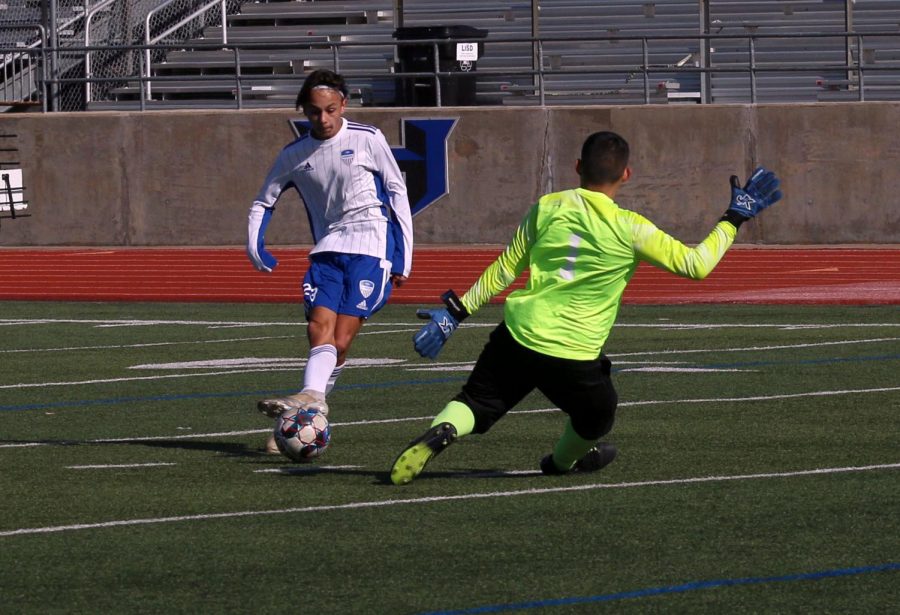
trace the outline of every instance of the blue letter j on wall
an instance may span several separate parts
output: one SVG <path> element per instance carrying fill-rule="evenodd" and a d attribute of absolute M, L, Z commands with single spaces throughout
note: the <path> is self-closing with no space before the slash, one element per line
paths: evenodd
<path fill-rule="evenodd" d="M 449 192 L 448 148 L 447 141 L 458 120 L 459 119 L 401 119 L 401 146 L 391 148 L 400 169 L 405 173 L 411 212 L 414 216 Z M 290 120 L 292 129 L 298 137 L 309 131 L 309 122 L 305 120 Z"/>

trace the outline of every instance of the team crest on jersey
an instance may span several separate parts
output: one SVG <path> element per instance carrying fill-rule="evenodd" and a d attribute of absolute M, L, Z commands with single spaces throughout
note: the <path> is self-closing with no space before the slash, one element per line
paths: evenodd
<path fill-rule="evenodd" d="M 365 299 L 369 298 L 375 289 L 375 285 L 372 281 L 368 280 L 361 280 L 359 283 L 359 288 L 360 292 Z"/>
<path fill-rule="evenodd" d="M 354 158 L 354 150 L 350 149 L 346 149 L 341 152 L 341 159 L 343 163 L 347 164 L 351 164 Z"/>
<path fill-rule="evenodd" d="M 400 169 L 405 175 L 411 212 L 414 216 L 438 200 L 449 192 L 449 179 L 447 141 L 459 118 L 411 119 L 401 119 L 401 147 L 390 148 Z M 289 121 L 295 136 L 300 137 L 310 132 L 310 123 L 306 120 L 294 119 Z M 342 160 L 346 160 L 342 151 Z"/>

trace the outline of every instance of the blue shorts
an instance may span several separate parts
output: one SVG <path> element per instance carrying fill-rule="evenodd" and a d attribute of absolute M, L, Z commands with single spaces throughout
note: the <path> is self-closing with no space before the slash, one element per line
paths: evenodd
<path fill-rule="evenodd" d="M 305 310 L 307 318 L 314 307 L 325 307 L 339 314 L 368 318 L 384 306 L 391 293 L 390 272 L 391 262 L 371 256 L 330 252 L 311 254 L 309 268 L 305 274 L 302 286 L 303 290 Z"/>

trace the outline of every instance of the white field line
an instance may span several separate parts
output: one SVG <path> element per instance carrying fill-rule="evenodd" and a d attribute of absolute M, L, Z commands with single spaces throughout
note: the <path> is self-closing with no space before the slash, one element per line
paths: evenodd
<path fill-rule="evenodd" d="M 306 359 L 264 359 L 251 367 L 241 368 L 229 368 L 221 371 L 182 373 L 147 376 L 124 377 L 78 381 L 34 383 L 21 383 L 0 385 L 0 389 L 19 389 L 66 386 L 105 384 L 121 382 L 156 380 L 167 379 L 214 376 L 261 372 L 294 371 L 306 364 Z M 381 363 L 370 363 L 365 360 L 350 360 L 352 367 L 357 368 L 381 367 L 390 362 L 397 362 L 402 363 L 406 360 L 383 359 Z M 167 369 L 166 364 L 160 364 L 159 369 Z M 237 359 L 234 361 L 243 361 L 243 359 Z M 139 369 L 147 366 L 138 366 Z M 279 361 L 285 361 L 281 365 Z"/>
<path fill-rule="evenodd" d="M 144 381 L 160 379 L 226 375 L 267 371 L 289 371 L 305 365 L 305 358 L 270 358 L 265 360 L 272 362 L 285 361 L 285 366 L 280 366 L 269 364 L 249 368 L 199 373 L 179 374 L 169 374 L 154 376 L 127 377 L 64 382 L 22 383 L 0 385 L 0 389 L 13 389 L 103 384 L 134 381 Z M 875 338 L 870 339 L 769 346 L 707 349 L 664 350 L 609 354 L 610 358 L 631 357 L 650 355 L 734 352 L 747 352 L 780 349 L 798 349 L 834 345 L 877 343 L 900 340 L 900 338 Z M 406 371 L 467 371 L 475 364 L 471 362 L 410 364 Z M 52 352 L 65 349 L 47 349 Z M 632 367 L 629 371 L 637 371 Z"/>
<path fill-rule="evenodd" d="M 365 466 L 355 465 L 305 465 L 307 466 L 295 467 L 270 468 L 255 470 L 252 472 L 257 473 L 271 473 L 289 475 L 312 473 L 319 473 L 337 470 L 354 469 L 361 469 Z"/>
<path fill-rule="evenodd" d="M 703 349 L 659 350 L 608 354 L 610 358 L 642 356 L 646 355 L 739 352 L 805 348 L 900 341 L 900 337 L 884 337 L 798 344 Z M 298 338 L 298 335 L 284 335 L 280 336 L 261 336 L 215 340 L 201 340 L 85 346 L 76 346 L 45 348 L 32 348 L 0 349 L 0 354 L 11 353 L 59 352 L 70 351 L 127 349 L 134 348 L 144 348 L 164 346 L 214 344 Z M 361 331 L 359 335 L 376 335 L 388 333 L 405 333 L 415 330 L 411 328 L 381 331 Z"/>
<path fill-rule="evenodd" d="M 0 354 L 11 353 L 59 352 L 68 351 L 99 350 L 106 350 L 140 348 L 146 348 L 163 346 L 194 345 L 262 341 L 280 339 L 291 339 L 301 337 L 298 335 L 283 335 L 279 336 L 263 336 L 210 340 L 175 341 L 169 342 L 141 343 L 111 345 L 77 346 L 49 348 L 34 348 L 0 349 Z M 412 328 L 381 331 L 362 331 L 358 335 L 374 335 L 396 333 L 405 333 L 417 330 Z"/>
<path fill-rule="evenodd" d="M 651 400 L 620 402 L 619 407 L 627 407 L 650 406 L 670 404 L 699 404 L 728 402 L 732 403 L 766 401 L 797 398 L 894 392 L 900 391 L 900 386 L 868 389 L 837 390 L 736 398 L 708 398 L 665 400 Z M 163 441 L 241 436 L 270 432 L 271 428 L 220 432 L 194 433 L 165 436 L 140 436 L 121 438 L 109 438 L 86 440 L 86 444 L 108 444 L 153 441 Z M 331 422 L 333 427 L 347 427 L 431 420 L 433 415 L 423 416 L 341 422 Z M 0 444 L 0 448 L 26 448 L 52 445 L 54 442 L 18 442 L 14 443 Z M 509 411 L 510 415 L 558 412 L 557 407 Z"/>
<path fill-rule="evenodd" d="M 127 369 L 140 370 L 170 370 L 193 369 L 221 369 L 226 368 L 235 369 L 281 367 L 287 366 L 296 368 L 305 366 L 308 358 L 260 357 L 241 357 L 229 359 L 216 359 L 132 365 Z M 407 359 L 377 358 L 348 358 L 345 363 L 345 367 L 360 368 L 383 367 L 394 366 L 407 363 Z"/>
<path fill-rule="evenodd" d="M 268 367 L 270 368 L 230 370 L 211 372 L 176 374 L 168 374 L 153 376 L 144 376 L 87 380 L 81 381 L 34 383 L 21 383 L 5 385 L 0 385 L 0 389 L 16 389 L 84 385 L 105 384 L 121 382 L 141 381 L 196 377 L 226 375 L 230 375 L 242 373 L 284 371 L 294 371 L 296 367 Z"/>
<path fill-rule="evenodd" d="M 57 319 L 15 318 L 13 319 L 0 319 L 0 326 L 71 324 L 81 324 L 99 327 L 167 326 L 175 325 L 194 326 L 204 326 L 214 328 L 284 326 L 288 327 L 307 326 L 302 320 L 292 321 L 230 321 L 139 319 Z M 876 327 L 899 328 L 899 322 L 878 323 L 825 323 L 817 324 L 799 323 L 692 323 L 658 322 L 656 323 L 617 323 L 616 327 L 636 328 L 693 329 L 749 328 L 754 329 L 766 328 L 785 329 L 818 329 Z M 366 322 L 366 327 L 422 327 L 423 321 L 399 322 L 376 321 Z M 460 328 L 476 328 L 497 326 L 495 322 L 480 323 L 476 322 L 466 322 Z"/>
<path fill-rule="evenodd" d="M 370 331 L 365 329 L 360 331 L 357 336 L 372 335 L 394 334 L 397 333 L 408 333 L 418 331 L 420 325 L 411 326 L 407 327 L 408 328 L 379 331 Z"/>
<path fill-rule="evenodd" d="M 836 474 L 900 469 L 900 462 L 850 467 L 822 468 L 784 472 L 697 477 L 617 483 L 596 483 L 563 487 L 533 488 L 517 490 L 484 492 L 454 495 L 352 502 L 341 504 L 312 506 L 250 511 L 243 511 L 117 520 L 102 522 L 24 528 L 0 531 L 0 537 L 43 534 L 143 525 L 278 515 L 380 508 L 407 505 L 417 505 L 471 500 L 581 492 L 596 490 L 624 489 L 770 479 L 779 479 Z"/>
<path fill-rule="evenodd" d="M 185 326 L 202 326 L 213 328 L 266 327 L 289 327 L 306 326 L 306 322 L 299 319 L 295 321 L 217 321 L 195 320 L 170 320 L 154 319 L 150 320 L 132 319 L 53 319 L 20 318 L 16 319 L 0 319 L 0 326 L 34 325 L 79 324 L 87 325 L 98 328 L 115 327 L 164 326 L 180 325 Z M 386 327 L 390 326 L 415 327 L 420 327 L 423 322 L 384 322 L 375 321 L 366 323 L 366 327 Z M 468 323 L 464 326 L 495 326 L 496 323 Z"/>
<path fill-rule="evenodd" d="M 0 319 L 0 326 L 36 324 L 89 324 L 100 327 L 121 326 L 177 325 L 204 326 L 211 328 L 274 326 L 306 326 L 306 322 L 269 322 L 253 321 L 249 322 L 162 320 L 122 320 L 118 321 L 62 319 Z M 860 327 L 900 327 L 900 323 L 843 323 L 818 325 L 796 324 L 722 324 L 716 325 L 680 323 L 618 323 L 615 327 L 640 328 L 689 329 L 708 329 L 728 327 L 794 329 Z M 293 338 L 297 335 L 263 336 L 217 340 L 184 341 L 128 344 L 124 345 L 107 345 L 40 348 L 0 349 L 0 354 L 7 353 L 60 352 L 67 351 L 121 349 L 179 345 L 229 343 Z M 610 358 L 648 355 L 720 352 L 737 352 L 816 347 L 836 345 L 898 341 L 897 337 L 857 340 L 846 340 L 805 344 L 796 344 L 750 347 L 649 351 L 625 353 L 610 353 Z M 422 323 L 403 323 L 367 322 L 366 327 L 359 335 L 374 335 L 404 333 L 416 330 Z M 493 327 L 496 323 L 467 323 L 462 327 Z M 405 327 L 401 329 L 371 331 L 371 327 Z M 422 367 L 423 372 L 437 366 Z"/>
<path fill-rule="evenodd" d="M 300 337 L 296 335 L 282 335 L 280 336 L 264 336 L 215 340 L 201 340 L 143 343 L 115 345 L 77 346 L 48 348 L 33 348 L 11 349 L 0 350 L 0 354 L 5 353 L 18 353 L 51 352 L 56 353 L 66 351 L 99 350 L 106 350 L 140 348 L 146 348 L 162 346 L 193 345 L 228 343 L 271 340 L 278 339 L 290 339 Z"/>
<path fill-rule="evenodd" d="M 667 373 L 716 373 L 739 372 L 743 373 L 757 371 L 753 370 L 734 368 L 692 368 L 678 367 L 656 366 L 655 364 L 651 366 L 624 368 L 619 371 L 638 372 Z"/>
<path fill-rule="evenodd" d="M 900 328 L 900 322 L 893 323 L 831 323 L 813 324 L 803 323 L 799 324 L 781 323 L 743 323 L 719 324 L 699 323 L 695 324 L 679 323 L 616 323 L 614 327 L 637 328 L 657 328 L 674 330 L 679 329 L 685 329 L 689 330 L 700 329 L 745 328 L 771 328 L 785 330 L 830 329 L 843 328 L 876 327 Z"/>
<path fill-rule="evenodd" d="M 824 342 L 762 346 L 723 348 L 690 349 L 676 350 L 659 350 L 623 353 L 609 353 L 609 358 L 632 357 L 648 355 L 705 353 L 740 352 L 749 352 L 788 349 L 796 349 L 832 346 L 900 341 L 900 337 L 889 337 L 887 338 L 878 338 L 847 340 L 843 340 Z"/>
<path fill-rule="evenodd" d="M 127 469 L 153 467 L 168 466 L 173 466 L 177 464 L 169 462 L 152 462 L 150 463 L 122 464 L 110 464 L 88 465 L 83 465 L 65 466 L 66 469 L 84 470 L 87 469 Z"/>

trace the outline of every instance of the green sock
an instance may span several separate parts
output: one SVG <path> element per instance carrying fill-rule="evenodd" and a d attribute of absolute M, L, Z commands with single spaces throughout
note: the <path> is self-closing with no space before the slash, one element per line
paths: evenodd
<path fill-rule="evenodd" d="M 432 427 L 445 422 L 452 424 L 457 429 L 457 436 L 460 437 L 470 434 L 474 428 L 475 422 L 475 418 L 471 409 L 463 403 L 456 401 L 451 401 L 445 407 L 434 419 L 431 424 Z"/>
<path fill-rule="evenodd" d="M 556 444 L 553 453 L 553 460 L 558 469 L 565 471 L 570 470 L 578 459 L 584 456 L 590 449 L 596 445 L 596 440 L 586 440 L 582 438 L 575 432 L 570 419 L 567 422 L 563 433 Z"/>

